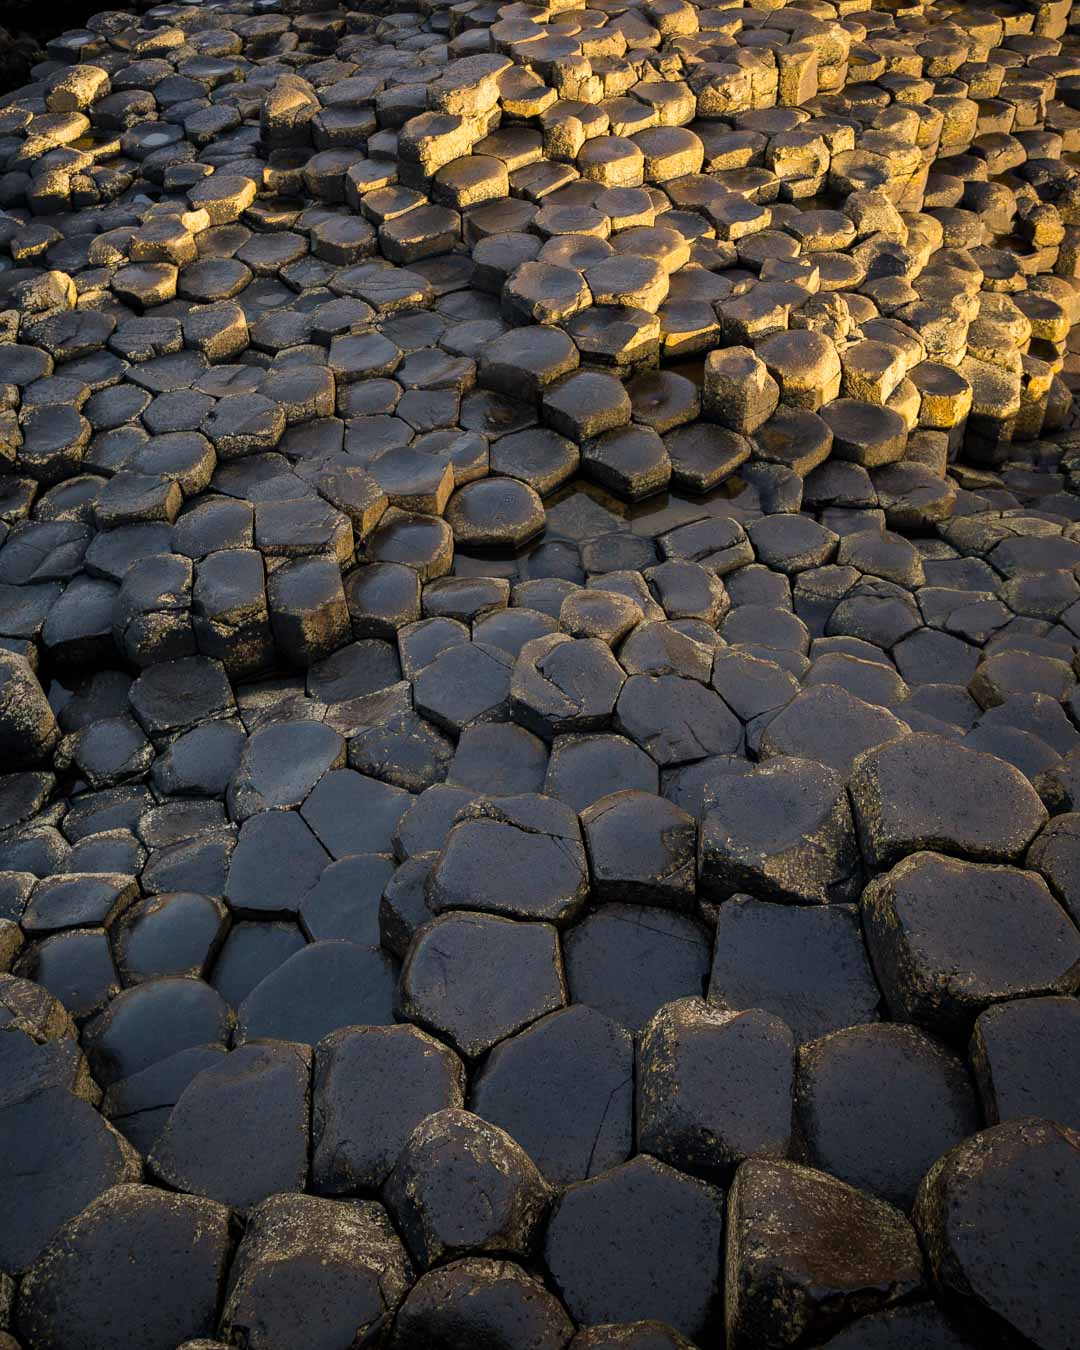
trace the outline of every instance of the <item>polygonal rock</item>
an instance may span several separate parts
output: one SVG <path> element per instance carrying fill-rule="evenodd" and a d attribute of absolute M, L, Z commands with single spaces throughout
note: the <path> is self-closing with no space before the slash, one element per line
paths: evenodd
<path fill-rule="evenodd" d="M 419 1267 L 426 1268 L 467 1253 L 502 1253 L 527 1256 L 549 1200 L 549 1188 L 528 1155 L 507 1133 L 470 1112 L 458 1109 L 447 1109 L 428 1116 L 412 1131 L 386 1183 L 383 1195 Z"/>
<path fill-rule="evenodd" d="M 108 1190 L 68 1223 L 22 1281 L 18 1305 L 18 1326 L 31 1343 L 46 1350 L 128 1350 L 135 1345 L 151 1350 L 169 1350 L 188 1339 L 213 1335 L 233 1243 L 227 1208 L 202 1198 L 174 1195 L 143 1185 L 120 1185 Z"/>
<path fill-rule="evenodd" d="M 900 738 L 865 752 L 856 761 L 849 784 L 860 844 L 868 866 L 876 870 L 890 866 L 905 854 L 930 849 L 962 855 L 981 861 L 1010 861 L 1019 857 L 1046 820 L 1046 810 L 1021 772 L 993 756 L 967 749 L 942 736 L 921 733 Z"/>
<path fill-rule="evenodd" d="M 785 1158 L 793 1141 L 794 1039 L 782 1020 L 764 1011 L 723 1012 L 696 998 L 685 998 L 662 1007 L 644 1029 L 641 1040 L 637 1110 L 638 1148 L 680 1169 L 723 1181 L 747 1157 Z"/>
<path fill-rule="evenodd" d="M 1080 1136 L 1058 1123 L 1026 1118 L 994 1126 L 960 1143 L 935 1164 L 921 1185 L 913 1216 L 936 1284 L 945 1301 L 976 1320 L 976 1326 L 987 1335 L 1011 1335 L 1043 1350 L 1066 1350 L 1074 1338 L 1075 1323 L 1072 1288 L 1075 1255 L 1080 1243 Z M 1000 1223 L 1001 1213 L 1010 1215 L 1007 1226 Z"/>
<path fill-rule="evenodd" d="M 892 1014 L 945 1036 L 967 1035 L 976 1016 L 991 1004 L 1022 996 L 1075 992 L 1080 985 L 1080 935 L 1038 874 L 1007 867 L 969 863 L 930 852 L 913 853 L 867 887 L 861 901 L 867 945 Z"/>
<path fill-rule="evenodd" d="M 399 993 L 400 1009 L 407 1018 L 445 1038 L 465 1057 L 475 1057 L 537 1018 L 564 1005 L 567 1001 L 557 933 L 551 924 L 520 922 L 496 916 L 453 912 L 433 920 L 417 935 L 402 968 Z"/>
<path fill-rule="evenodd" d="M 548 1180 L 557 1185 L 586 1178 L 624 1161 L 632 1149 L 633 1041 L 626 1030 L 587 1005 L 578 1004 L 550 1014 L 493 1048 L 473 1084 L 471 1106 L 480 1116 L 505 1130 L 524 1147 Z"/>
<path fill-rule="evenodd" d="M 414 1128 L 431 1113 L 464 1105 L 465 1077 L 463 1065 L 453 1051 L 414 1026 L 348 1027 L 331 1033 L 315 1048 L 312 1133 L 312 1183 L 318 1193 L 334 1195 L 380 1188 Z"/>
<path fill-rule="evenodd" d="M 794 1345 L 807 1334 L 822 1335 L 850 1318 L 910 1298 L 923 1284 L 922 1258 L 914 1231 L 899 1210 L 823 1173 L 794 1163 L 751 1160 L 741 1165 L 729 1195 L 726 1252 L 725 1320 L 728 1345 L 734 1350 L 746 1350 L 763 1345 Z"/>
<path fill-rule="evenodd" d="M 957 1056 L 913 1027 L 883 1023 L 839 1030 L 799 1048 L 798 1110 L 809 1163 L 909 1212 L 920 1181 L 937 1157 L 976 1129 L 980 1118 L 965 1065 Z"/>
<path fill-rule="evenodd" d="M 407 1255 L 382 1206 L 372 1201 L 339 1201 L 310 1196 L 285 1194 L 270 1197 L 252 1211 L 232 1267 L 221 1322 L 222 1333 L 231 1339 L 242 1333 L 252 1350 L 280 1350 L 299 1341 L 319 1350 L 330 1350 L 386 1324 L 407 1290 L 413 1274 Z"/>
<path fill-rule="evenodd" d="M 700 843 L 700 883 L 704 892 L 721 900 L 741 891 L 762 899 L 798 903 L 849 902 L 857 897 L 862 871 L 848 801 L 840 774 L 810 760 L 782 757 L 771 759 L 748 774 L 719 778 L 705 806 Z"/>
<path fill-rule="evenodd" d="M 690 1337 L 701 1337 L 718 1318 L 722 1279 L 720 1244 L 723 1224 L 723 1194 L 710 1185 L 691 1178 L 644 1154 L 603 1174 L 568 1186 L 556 1205 L 548 1225 L 544 1246 L 545 1263 L 573 1318 L 584 1324 L 657 1318 Z"/>

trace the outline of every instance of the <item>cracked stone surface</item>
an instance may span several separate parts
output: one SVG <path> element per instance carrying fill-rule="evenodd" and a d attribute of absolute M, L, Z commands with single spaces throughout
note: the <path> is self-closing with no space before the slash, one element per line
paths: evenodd
<path fill-rule="evenodd" d="M 0 1350 L 479 1350 L 1076 1349 L 1080 1119 L 1080 357 L 1080 7 L 1067 0 L 723 0 L 598 0 L 597 7 L 372 0 L 141 0 L 52 37 L 26 83 L 0 102 Z"/>

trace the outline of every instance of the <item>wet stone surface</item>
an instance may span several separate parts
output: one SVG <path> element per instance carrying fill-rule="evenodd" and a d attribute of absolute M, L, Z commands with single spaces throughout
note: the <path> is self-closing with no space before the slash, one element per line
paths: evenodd
<path fill-rule="evenodd" d="M 0 116 L 0 1350 L 615 1350 L 973 1350 L 1075 1350 L 1080 1136 L 1080 571 L 1080 8 L 1065 0 L 765 0 L 759 5 L 632 0 L 590 8 L 339 0 L 142 0 L 54 38 Z"/>

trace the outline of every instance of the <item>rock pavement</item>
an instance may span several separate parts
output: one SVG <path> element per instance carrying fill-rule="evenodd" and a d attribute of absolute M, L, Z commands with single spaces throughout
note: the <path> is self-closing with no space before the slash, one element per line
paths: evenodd
<path fill-rule="evenodd" d="M 566 0 L 205 0 L 102 13 L 53 41 L 31 84 L 0 100 L 0 1350 L 608 1350 L 975 1350 L 1077 1350 L 1080 1190 L 1080 415 L 1080 9 L 1066 0 L 601 0 L 583 9 Z"/>

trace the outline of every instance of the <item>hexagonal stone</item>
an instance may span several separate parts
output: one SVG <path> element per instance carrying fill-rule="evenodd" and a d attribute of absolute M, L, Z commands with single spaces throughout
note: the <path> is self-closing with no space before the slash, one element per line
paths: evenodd
<path fill-rule="evenodd" d="M 737 897 L 720 905 L 708 1001 L 724 1009 L 764 1008 L 788 1023 L 800 1043 L 850 1025 L 877 1020 L 880 997 L 863 944 L 858 914 L 853 905 L 798 907 Z"/>
<path fill-rule="evenodd" d="M 937 1157 L 979 1127 L 979 1112 L 963 1060 L 913 1027 L 883 1023 L 839 1030 L 800 1047 L 798 1063 L 798 1110 L 809 1164 L 909 1211 L 922 1178 Z"/>
<path fill-rule="evenodd" d="M 819 1171 L 792 1163 L 750 1159 L 738 1169 L 729 1197 L 726 1255 L 725 1319 L 728 1345 L 736 1350 L 768 1344 L 793 1345 L 812 1328 L 825 1333 L 857 1314 L 909 1299 L 923 1284 L 922 1256 L 912 1227 L 897 1209 Z"/>
<path fill-rule="evenodd" d="M 479 1115 L 504 1129 L 523 1146 L 549 1181 L 559 1185 L 591 1176 L 625 1160 L 632 1148 L 633 1042 L 627 1031 L 594 1009 L 579 1004 L 548 1015 L 493 1048 L 473 1084 L 471 1106 Z"/>
<path fill-rule="evenodd" d="M 856 899 L 861 885 L 862 870 L 847 796 L 841 775 L 810 760 L 783 757 L 769 760 L 746 775 L 719 777 L 706 804 L 700 843 L 700 883 L 704 893 L 722 900 L 742 891 L 762 899 L 798 903 L 848 902 Z"/>
<path fill-rule="evenodd" d="M 428 903 L 433 911 L 474 909 L 524 919 L 539 919 L 562 925 L 575 920 L 589 895 L 589 874 L 585 850 L 575 813 L 562 803 L 537 794 L 523 795 L 484 801 L 463 810 L 449 832 L 443 852 L 433 868 L 427 884 Z"/>
<path fill-rule="evenodd" d="M 180 977 L 160 977 L 123 991 L 83 1028 L 82 1043 L 95 1078 L 104 1088 L 192 1045 L 227 1044 L 233 1028 L 233 1012 L 216 991 L 202 981 Z"/>
<path fill-rule="evenodd" d="M 707 980 L 712 943 L 706 928 L 692 918 L 663 909 L 635 905 L 605 904 L 569 930 L 564 940 L 567 981 L 573 1003 L 585 1003 L 633 1031 L 640 1030 L 659 1007 L 680 997 L 701 994 Z"/>
<path fill-rule="evenodd" d="M 986 1119 L 991 1124 L 1032 1115 L 1052 1119 L 1075 1129 L 1080 1128 L 1080 1096 L 1072 1066 L 1080 1037 L 1080 1002 L 1070 997 L 1023 998 L 986 1008 L 976 1020 L 969 1052 L 973 1071 Z"/>
<path fill-rule="evenodd" d="M 513 1262 L 473 1256 L 424 1273 L 406 1296 L 396 1319 L 392 1344 L 395 1350 L 426 1350 L 435 1344 L 451 1350 L 468 1350 L 477 1345 L 528 1346 L 532 1350 L 563 1350 L 574 1329 L 558 1299 L 537 1279 Z"/>
<path fill-rule="evenodd" d="M 694 890 L 697 831 L 694 819 L 669 800 L 641 791 L 623 790 L 597 800 L 582 812 L 582 826 L 588 851 L 593 893 L 597 899 L 689 907 Z"/>
<path fill-rule="evenodd" d="M 653 1158 L 641 1155 L 598 1176 L 568 1186 L 557 1203 L 549 1222 L 543 1250 L 546 1265 L 572 1317 L 585 1324 L 653 1318 L 666 1322 L 688 1336 L 699 1337 L 713 1326 L 720 1310 L 722 1275 L 720 1246 L 723 1223 L 723 1196 L 716 1188 L 678 1172 Z"/>
<path fill-rule="evenodd" d="M 983 861 L 1010 861 L 1019 857 L 1046 820 L 1046 812 L 1027 780 L 1018 770 L 994 756 L 965 748 L 944 737 L 920 732 L 866 751 L 856 762 L 849 784 L 860 844 L 868 866 L 876 870 L 890 866 L 905 854 L 928 849 L 952 853 Z"/>
<path fill-rule="evenodd" d="M 1060 1124 L 1027 1118 L 995 1126 L 960 1143 L 935 1164 L 921 1185 L 914 1216 L 937 1287 L 945 1302 L 973 1320 L 980 1335 L 1010 1336 L 1047 1350 L 1065 1350 L 1072 1338 L 1075 1322 L 1072 1292 L 1075 1251 L 1080 1240 L 1080 1136 Z M 1003 1211 L 1009 1214 L 1009 1224 L 1003 1227 L 998 1220 Z"/>
<path fill-rule="evenodd" d="M 396 970 L 394 963 L 381 949 L 336 940 L 317 942 L 301 948 L 264 977 L 244 999 L 238 1010 L 236 1043 L 267 1038 L 314 1045 L 330 1032 L 347 1025 L 386 1025 L 391 1022 Z"/>
<path fill-rule="evenodd" d="M 1080 986 L 1080 935 L 1038 874 L 1008 867 L 968 863 L 927 851 L 909 856 L 867 887 L 861 900 L 866 938 L 879 980 L 893 1016 L 913 1022 L 944 1036 L 968 1035 L 975 1017 L 991 1004 L 1023 996 L 1075 992 Z"/>
<path fill-rule="evenodd" d="M 583 443 L 581 450 L 581 469 L 585 475 L 620 496 L 636 501 L 662 491 L 668 484 L 672 471 L 671 460 L 664 442 L 655 430 L 638 424 L 611 429 Z"/>
<path fill-rule="evenodd" d="M 601 729 L 609 719 L 626 676 L 607 644 L 598 638 L 574 639 L 565 634 L 557 633 L 527 641 L 514 664 L 511 685 L 511 703 L 514 719 L 548 740 L 561 733 Z"/>
<path fill-rule="evenodd" d="M 244 1211 L 276 1192 L 303 1190 L 307 1182 L 310 1108 L 310 1048 L 298 1045 L 270 1043 L 243 1045 L 196 1076 L 177 1101 L 148 1161 L 152 1175 L 172 1189 L 205 1196 Z"/>
<path fill-rule="evenodd" d="M 557 932 L 551 924 L 522 922 L 491 915 L 453 912 L 437 917 L 416 936 L 402 968 L 399 992 L 400 1011 L 404 1016 L 447 1040 L 466 1058 L 475 1058 L 545 1013 L 565 1005 L 567 999 Z"/>
<path fill-rule="evenodd" d="M 556 431 L 574 441 L 580 442 L 629 423 L 631 415 L 630 398 L 622 384 L 613 376 L 599 371 L 583 370 L 567 376 L 548 387 L 543 395 L 542 409 L 545 422 Z"/>
<path fill-rule="evenodd" d="M 190 1338 L 213 1335 L 233 1245 L 228 1209 L 206 1199 L 171 1194 L 143 1185 L 120 1185 L 102 1194 L 66 1225 L 21 1283 L 17 1316 L 22 1333 L 45 1350 L 121 1350 L 136 1345 L 152 1350 L 166 1350 Z"/>
<path fill-rule="evenodd" d="M 461 1061 L 450 1048 L 413 1026 L 347 1027 L 329 1034 L 315 1047 L 312 1130 L 312 1183 L 321 1194 L 344 1195 L 363 1189 L 377 1190 L 384 1182 L 414 1128 L 431 1113 L 464 1105 L 465 1075 Z"/>
<path fill-rule="evenodd" d="M 383 1195 L 420 1269 L 469 1253 L 528 1254 L 538 1227 L 546 1213 L 551 1190 L 525 1151 L 507 1133 L 470 1112 L 453 1108 L 433 1113 L 416 1126 L 402 1150 L 384 1188 Z"/>
<path fill-rule="evenodd" d="M 232 1341 L 237 1333 L 247 1336 L 252 1350 L 273 1350 L 301 1339 L 315 1350 L 326 1350 L 386 1325 L 409 1287 L 413 1272 L 403 1246 L 381 1204 L 364 1200 L 337 1201 L 310 1196 L 284 1194 L 268 1198 L 252 1211 L 230 1273 L 229 1287 L 221 1318 L 221 1332 Z"/>
<path fill-rule="evenodd" d="M 446 505 L 446 520 L 453 530 L 456 543 L 463 547 L 480 548 L 519 547 L 544 529 L 545 521 L 544 508 L 535 490 L 527 483 L 513 478 L 497 477 L 469 483 L 457 490 Z"/>
<path fill-rule="evenodd" d="M 794 1093 L 794 1041 L 790 1030 L 779 1018 L 760 1010 L 724 1013 L 693 996 L 668 1004 L 657 1012 L 642 1032 L 637 1103 L 637 1136 L 639 1148 L 679 1169 L 723 1181 L 747 1157 L 783 1158 L 792 1144 Z"/>

